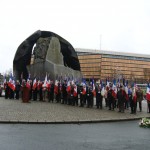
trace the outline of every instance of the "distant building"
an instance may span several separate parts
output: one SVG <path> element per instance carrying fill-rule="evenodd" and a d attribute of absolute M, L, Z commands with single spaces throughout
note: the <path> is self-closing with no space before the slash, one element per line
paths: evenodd
<path fill-rule="evenodd" d="M 89 79 L 93 77 L 96 79 L 100 79 L 104 80 L 108 77 L 112 82 L 113 78 L 123 80 L 124 77 L 127 80 L 132 81 L 138 83 L 143 83 L 148 82 L 146 81 L 150 79 L 150 55 L 139 54 L 131 53 L 118 52 L 110 51 L 99 50 L 85 49 L 81 49 L 77 48 L 76 50 L 80 64 L 82 73 L 84 77 L 84 78 Z"/>

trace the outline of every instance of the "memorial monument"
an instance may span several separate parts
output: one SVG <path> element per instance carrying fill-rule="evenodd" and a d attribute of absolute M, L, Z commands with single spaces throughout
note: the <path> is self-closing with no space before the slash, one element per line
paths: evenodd
<path fill-rule="evenodd" d="M 49 78 L 54 80 L 58 78 L 58 76 L 64 77 L 65 76 L 70 76 L 76 78 L 81 78 L 82 76 L 81 72 L 80 71 L 80 64 L 76 53 L 72 45 L 66 40 L 60 36 L 52 32 L 46 31 L 42 31 L 38 30 L 21 43 L 16 52 L 15 57 L 13 63 L 13 67 L 14 75 L 17 77 L 15 78 L 21 80 L 21 76 L 22 74 L 24 79 L 27 79 L 30 72 L 32 78 L 37 77 L 45 76 L 47 72 L 47 74 L 51 77 Z"/>

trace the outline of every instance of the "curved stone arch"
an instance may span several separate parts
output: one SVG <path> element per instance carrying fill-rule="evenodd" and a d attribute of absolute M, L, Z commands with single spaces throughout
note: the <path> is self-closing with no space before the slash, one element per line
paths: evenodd
<path fill-rule="evenodd" d="M 66 40 L 60 36 L 55 33 L 48 31 L 41 31 L 39 30 L 35 32 L 22 42 L 17 49 L 13 62 L 13 67 L 14 73 L 16 77 L 16 79 L 18 79 L 20 80 L 21 75 L 23 72 L 23 78 L 26 79 L 27 79 L 28 75 L 27 65 L 29 65 L 31 60 L 32 51 L 33 47 L 39 38 L 55 37 L 59 40 L 61 48 L 61 52 L 63 56 L 64 64 L 64 66 L 68 66 L 68 67 L 73 69 L 74 70 L 80 71 L 80 65 L 77 54 L 76 54 L 75 50 L 71 44 Z"/>

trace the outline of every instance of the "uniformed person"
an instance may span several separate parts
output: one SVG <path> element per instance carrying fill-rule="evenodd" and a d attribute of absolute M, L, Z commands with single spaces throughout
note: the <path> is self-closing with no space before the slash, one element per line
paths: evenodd
<path fill-rule="evenodd" d="M 124 109 L 125 105 L 124 107 L 126 99 L 124 98 L 126 98 L 126 94 L 124 90 L 122 85 L 120 85 L 120 89 L 117 93 L 118 105 L 119 111 L 117 112 L 124 112 Z"/>
<path fill-rule="evenodd" d="M 114 92 L 112 88 L 112 84 L 111 83 L 108 91 L 107 97 L 109 108 L 109 110 L 114 110 L 114 101 L 113 92 Z"/>
<path fill-rule="evenodd" d="M 86 90 L 86 94 L 87 104 L 87 108 L 92 107 L 93 107 L 93 95 L 92 91 L 93 93 L 92 88 L 89 84 L 89 86 L 87 86 Z"/>
<path fill-rule="evenodd" d="M 99 84 L 96 88 L 96 104 L 97 108 L 103 109 L 102 108 L 102 98 L 103 98 L 101 94 L 101 90 L 102 90 L 100 85 Z"/>
<path fill-rule="evenodd" d="M 62 104 L 67 104 L 67 84 L 66 79 L 62 85 Z"/>
<path fill-rule="evenodd" d="M 84 105 L 86 101 L 86 85 L 83 85 L 83 87 L 81 87 L 80 96 L 80 107 L 84 107 Z"/>
<path fill-rule="evenodd" d="M 8 83 L 7 81 L 4 85 L 5 95 L 5 99 L 8 99 L 9 93 L 9 88 Z"/>
<path fill-rule="evenodd" d="M 15 98 L 18 99 L 19 99 L 19 95 L 21 86 L 18 80 L 16 83 L 15 94 L 16 92 Z"/>
<path fill-rule="evenodd" d="M 142 106 L 143 96 L 143 92 L 140 88 L 139 86 L 137 90 L 136 89 L 137 102 L 139 105 L 139 109 L 141 113 L 142 110 Z"/>
<path fill-rule="evenodd" d="M 50 89 L 49 93 L 50 91 L 49 102 L 53 102 L 54 100 L 54 84 L 52 80 L 50 83 Z"/>

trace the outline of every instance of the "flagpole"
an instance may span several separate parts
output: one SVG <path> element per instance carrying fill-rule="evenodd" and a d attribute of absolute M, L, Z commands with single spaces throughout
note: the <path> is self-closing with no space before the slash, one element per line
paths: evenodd
<path fill-rule="evenodd" d="M 102 35 L 100 33 L 100 51 L 101 49 L 101 45 Z"/>

